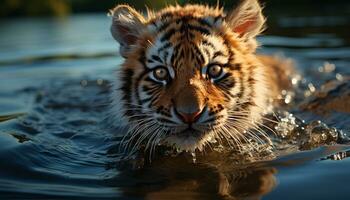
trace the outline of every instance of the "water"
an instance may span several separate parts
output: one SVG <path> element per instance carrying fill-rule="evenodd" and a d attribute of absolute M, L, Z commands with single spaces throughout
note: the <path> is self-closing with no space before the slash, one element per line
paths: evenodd
<path fill-rule="evenodd" d="M 346 78 L 350 73 L 350 43 L 346 27 L 350 24 L 349 18 L 335 15 L 333 20 L 324 21 L 318 15 L 305 18 L 282 17 L 274 21 L 266 35 L 258 38 L 265 45 L 260 51 L 264 53 L 281 53 L 295 60 L 302 75 L 294 78 L 296 93 L 285 92 L 282 96 L 288 96 L 284 111 L 277 112 L 278 124 L 271 124 L 279 136 L 274 139 L 275 149 L 268 146 L 260 146 L 256 148 L 262 156 L 251 163 L 254 156 L 249 156 L 249 152 L 244 152 L 242 157 L 233 156 L 219 147 L 214 152 L 203 155 L 180 154 L 175 157 L 172 153 L 157 159 L 144 169 L 130 170 L 130 162 L 122 169 L 116 166 L 121 157 L 117 150 L 118 143 L 125 130 L 120 127 L 110 127 L 104 121 L 111 73 L 122 61 L 117 52 L 117 45 L 109 34 L 109 19 L 104 15 L 80 15 L 61 19 L 13 19 L 0 22 L 0 117 L 0 199 L 202 199 L 294 199 L 349 199 L 350 161 L 350 148 L 345 135 L 350 132 L 350 116 L 346 106 L 325 114 L 312 112 L 325 110 L 336 97 L 349 93 L 350 87 Z M 327 81 L 331 83 L 328 92 L 323 91 L 321 86 Z M 325 98 L 312 97 L 320 90 Z"/>

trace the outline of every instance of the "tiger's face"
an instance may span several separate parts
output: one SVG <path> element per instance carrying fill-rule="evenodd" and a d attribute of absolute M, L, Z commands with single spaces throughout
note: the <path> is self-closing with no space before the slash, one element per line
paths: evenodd
<path fill-rule="evenodd" d="M 129 6 L 117 6 L 112 12 L 113 17 L 112 34 L 120 44 L 120 54 L 125 57 L 125 61 L 117 75 L 113 97 L 114 112 L 119 112 L 121 118 L 125 119 L 130 126 L 129 135 L 135 146 L 146 144 L 146 148 L 152 148 L 159 143 L 166 143 L 184 150 L 202 149 L 207 143 L 224 139 L 230 144 L 234 141 L 238 142 L 240 135 L 254 125 L 254 121 L 258 120 L 262 111 L 261 107 L 264 100 L 264 88 L 258 84 L 263 84 L 262 75 L 254 55 L 255 45 L 254 36 L 259 33 L 264 20 L 258 2 L 249 0 L 242 3 L 233 14 L 227 15 L 221 9 L 195 5 L 169 7 L 156 14 L 151 14 L 147 20 Z"/>

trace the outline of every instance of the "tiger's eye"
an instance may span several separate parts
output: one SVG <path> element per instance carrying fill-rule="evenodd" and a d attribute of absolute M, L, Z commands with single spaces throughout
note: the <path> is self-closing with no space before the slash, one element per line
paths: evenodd
<path fill-rule="evenodd" d="M 208 68 L 207 73 L 208 74 L 210 78 L 216 78 L 220 76 L 222 72 L 223 71 L 221 66 L 217 65 L 212 65 Z"/>
<path fill-rule="evenodd" d="M 166 68 L 162 67 L 160 67 L 156 68 L 153 72 L 153 76 L 157 79 L 161 81 L 166 80 L 168 77 L 168 70 Z"/>

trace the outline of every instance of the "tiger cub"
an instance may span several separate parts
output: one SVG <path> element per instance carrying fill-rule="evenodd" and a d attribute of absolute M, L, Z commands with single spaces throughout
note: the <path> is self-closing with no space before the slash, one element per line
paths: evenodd
<path fill-rule="evenodd" d="M 279 93 L 282 85 L 281 80 L 287 80 L 286 76 L 282 67 L 283 61 L 274 60 L 270 57 L 256 55 L 257 42 L 255 38 L 264 28 L 265 19 L 262 13 L 262 9 L 257 0 L 243 0 L 234 11 L 225 13 L 223 8 L 200 5 L 170 6 L 158 12 L 149 11 L 146 17 L 127 5 L 118 5 L 111 12 L 112 19 L 111 34 L 120 45 L 120 53 L 126 60 L 116 72 L 112 100 L 112 106 L 111 110 L 115 117 L 128 125 L 129 130 L 126 136 L 128 148 L 135 150 L 142 145 L 147 149 L 152 150 L 158 145 L 166 145 L 187 151 L 202 150 L 206 145 L 220 141 L 231 146 L 237 146 L 249 137 L 257 138 L 264 136 L 259 134 L 258 127 L 271 102 Z"/>

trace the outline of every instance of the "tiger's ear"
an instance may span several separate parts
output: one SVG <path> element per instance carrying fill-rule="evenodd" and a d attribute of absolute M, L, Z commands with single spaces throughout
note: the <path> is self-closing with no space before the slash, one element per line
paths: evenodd
<path fill-rule="evenodd" d="M 135 44 L 138 38 L 144 29 L 145 27 L 145 20 L 143 16 L 138 12 L 134 9 L 127 5 L 119 5 L 109 12 L 112 17 L 111 33 L 115 40 L 119 42 L 120 46 L 120 54 L 125 57 L 131 45 Z"/>
<path fill-rule="evenodd" d="M 258 1 L 256 0 L 243 0 L 237 8 L 227 15 L 226 20 L 229 25 L 232 29 L 232 31 L 238 33 L 240 37 L 242 37 L 246 39 L 250 39 L 253 38 L 263 31 L 264 27 L 265 19 L 262 13 L 262 9 Z"/>

